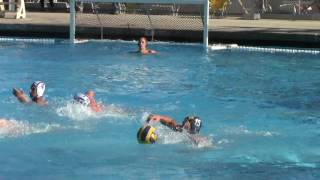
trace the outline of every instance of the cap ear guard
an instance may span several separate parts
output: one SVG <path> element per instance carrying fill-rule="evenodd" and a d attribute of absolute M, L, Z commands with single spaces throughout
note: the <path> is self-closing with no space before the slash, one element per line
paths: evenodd
<path fill-rule="evenodd" d="M 153 127 L 149 125 L 148 125 L 141 127 L 138 132 L 137 135 L 138 142 L 144 144 L 152 144 L 156 142 L 158 138 L 157 134 L 155 133 L 156 129 Z"/>

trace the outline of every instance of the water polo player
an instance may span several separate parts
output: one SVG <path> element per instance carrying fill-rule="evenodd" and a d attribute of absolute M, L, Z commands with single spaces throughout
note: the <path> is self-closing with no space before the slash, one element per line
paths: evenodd
<path fill-rule="evenodd" d="M 210 146 L 212 145 L 212 141 L 209 137 L 203 136 L 199 134 L 200 131 L 202 126 L 202 122 L 200 118 L 196 116 L 189 116 L 185 117 L 181 125 L 179 124 L 173 119 L 171 117 L 159 115 L 149 115 L 147 119 L 147 123 L 152 122 L 150 121 L 159 122 L 168 127 L 174 131 L 183 133 L 190 139 L 193 144 L 203 146 Z"/>
<path fill-rule="evenodd" d="M 141 37 L 139 40 L 138 44 L 139 50 L 137 51 L 143 55 L 154 54 L 158 53 L 154 50 L 152 50 L 148 48 L 148 41 L 146 37 Z"/>
<path fill-rule="evenodd" d="M 37 104 L 42 105 L 47 105 L 48 103 L 44 98 L 45 87 L 45 83 L 41 81 L 36 81 L 31 85 L 30 90 L 30 96 L 31 100 L 26 96 L 22 89 L 20 89 L 14 88 L 13 91 L 14 96 L 16 96 L 19 101 L 23 103 L 27 103 L 34 102 Z"/>
<path fill-rule="evenodd" d="M 98 104 L 95 99 L 95 95 L 94 91 L 90 90 L 85 94 L 81 93 L 77 93 L 74 97 L 74 100 L 79 103 L 85 106 L 91 107 L 92 111 L 97 112 L 101 112 L 103 110 L 103 106 L 102 104 Z"/>

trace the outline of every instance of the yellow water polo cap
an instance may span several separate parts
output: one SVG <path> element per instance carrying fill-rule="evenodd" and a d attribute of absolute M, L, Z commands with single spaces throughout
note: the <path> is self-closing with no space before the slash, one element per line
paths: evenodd
<path fill-rule="evenodd" d="M 141 127 L 138 132 L 137 135 L 138 142 L 144 144 L 152 144 L 156 142 L 158 138 L 157 134 L 155 132 L 156 130 L 157 129 L 149 125 L 144 125 L 146 126 Z"/>

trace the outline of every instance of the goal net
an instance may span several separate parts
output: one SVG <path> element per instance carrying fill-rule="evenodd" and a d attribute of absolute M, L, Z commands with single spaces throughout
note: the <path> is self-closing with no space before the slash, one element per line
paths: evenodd
<path fill-rule="evenodd" d="M 70 4 L 70 40 L 85 38 L 114 39 L 137 39 L 142 36 L 145 36 L 152 40 L 161 40 L 199 42 L 203 41 L 205 46 L 207 46 L 208 30 L 207 28 L 208 24 L 208 0 L 150 0 L 146 1 L 142 0 L 122 0 L 115 2 L 107 0 L 73 0 Z"/>

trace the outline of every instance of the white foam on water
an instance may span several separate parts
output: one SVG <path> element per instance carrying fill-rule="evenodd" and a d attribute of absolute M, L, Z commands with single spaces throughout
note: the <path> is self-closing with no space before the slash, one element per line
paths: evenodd
<path fill-rule="evenodd" d="M 221 145 L 230 144 L 231 143 L 230 140 L 226 139 L 222 139 L 216 142 L 217 145 Z"/>
<path fill-rule="evenodd" d="M 159 131 L 157 131 L 159 138 L 159 143 L 164 144 L 185 144 L 193 148 L 207 148 L 212 147 L 214 146 L 213 139 L 210 138 L 205 136 L 195 135 L 188 135 L 184 133 L 176 132 L 171 131 L 173 130 L 168 130 L 171 132 L 161 130 Z"/>
<path fill-rule="evenodd" d="M 287 167 L 293 167 L 297 166 L 298 167 L 311 168 L 315 168 L 319 167 L 316 165 L 319 163 L 314 163 L 314 162 L 312 159 L 310 163 L 310 159 L 306 161 L 307 160 L 303 158 L 304 154 L 305 153 L 297 153 L 289 150 L 285 150 L 287 151 L 282 153 L 284 154 L 281 154 L 282 159 L 283 157 L 282 162 L 284 162 L 285 163 Z"/>
<path fill-rule="evenodd" d="M 92 111 L 90 107 L 83 106 L 83 105 L 71 102 L 68 102 L 65 106 L 57 108 L 56 111 L 59 116 L 62 116 L 70 118 L 72 120 L 78 121 L 82 121 L 96 119 L 107 118 L 105 117 L 114 118 L 129 118 L 130 114 L 122 109 L 123 108 L 118 107 L 115 105 L 109 105 L 105 106 L 103 111 L 101 112 L 96 112 Z"/>
<path fill-rule="evenodd" d="M 238 155 L 231 156 L 232 158 L 237 160 L 237 161 L 249 163 L 258 163 L 262 161 L 257 157 L 251 155 L 241 154 L 240 154 Z"/>
<path fill-rule="evenodd" d="M 142 115 L 141 120 L 140 118 L 140 123 L 143 124 L 145 123 L 148 117 L 151 113 L 149 112 L 144 112 Z"/>
<path fill-rule="evenodd" d="M 192 139 L 193 142 L 192 143 L 193 147 L 198 148 L 205 148 L 214 147 L 214 142 L 213 138 L 205 136 L 197 135 L 193 135 L 190 137 L 194 137 Z"/>
<path fill-rule="evenodd" d="M 229 134 L 244 135 L 254 135 L 259 136 L 270 137 L 279 135 L 279 133 L 270 131 L 263 131 L 265 130 L 259 131 L 254 131 L 250 130 L 246 127 L 242 125 L 241 126 L 235 127 L 233 127 L 225 128 L 224 131 L 225 132 Z"/>
<path fill-rule="evenodd" d="M 58 124 L 38 123 L 32 124 L 26 121 L 18 121 L 13 119 L 7 120 L 1 120 L 3 119 L 0 120 L 2 123 L 1 122 L 0 133 L 0 138 L 9 137 L 16 137 L 28 135 L 30 134 L 45 133 L 55 130 L 60 129 L 62 129 L 62 127 Z"/>

